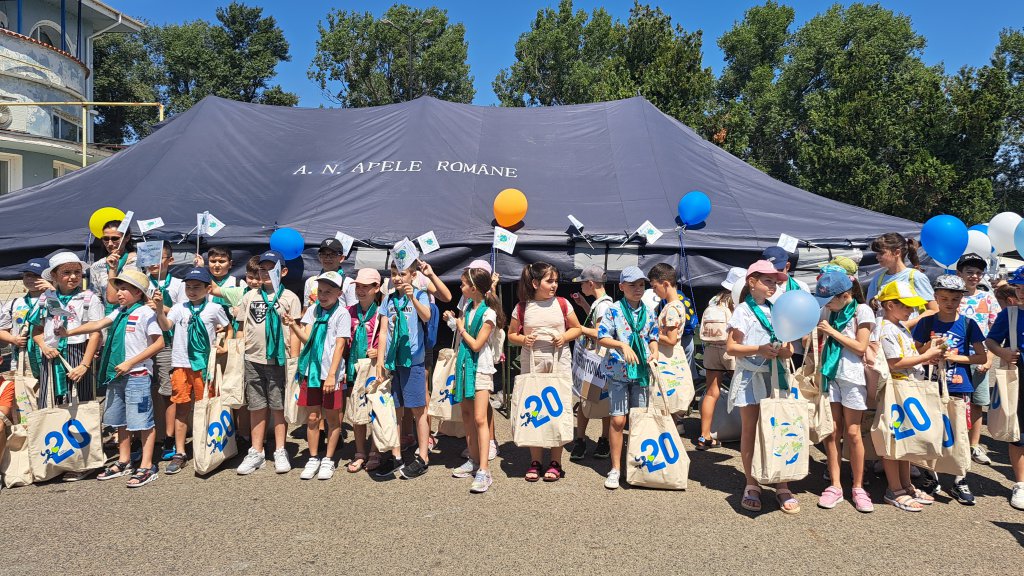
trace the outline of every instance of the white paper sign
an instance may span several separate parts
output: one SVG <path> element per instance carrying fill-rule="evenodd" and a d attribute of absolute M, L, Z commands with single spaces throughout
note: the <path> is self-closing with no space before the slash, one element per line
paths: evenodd
<path fill-rule="evenodd" d="M 272 289 L 274 294 L 277 294 L 280 287 L 281 281 L 281 274 L 282 270 L 281 263 L 277 262 L 274 268 L 268 271 L 269 276 L 272 284 Z"/>
<path fill-rule="evenodd" d="M 796 238 L 783 233 L 781 234 L 777 245 L 782 248 L 786 251 L 792 254 L 797 252 L 799 240 Z"/>
<path fill-rule="evenodd" d="M 139 228 L 142 234 L 164 226 L 164 221 L 159 217 L 151 219 L 137 221 L 137 225 Z"/>
<path fill-rule="evenodd" d="M 164 241 L 147 241 L 136 244 L 137 264 L 138 267 L 144 269 L 151 266 L 155 266 L 160 264 L 162 259 Z"/>
<path fill-rule="evenodd" d="M 513 254 L 515 246 L 517 242 L 518 236 L 510 231 L 499 226 L 496 226 L 494 230 L 493 247 L 509 254 Z"/>
<path fill-rule="evenodd" d="M 213 236 L 225 226 L 221 221 L 207 211 L 202 213 L 197 213 L 197 234 L 202 235 Z"/>
<path fill-rule="evenodd" d="M 571 214 L 567 216 L 571 223 L 576 229 L 578 232 L 582 233 L 584 227 L 583 223 L 576 218 Z"/>
<path fill-rule="evenodd" d="M 134 211 L 128 211 L 125 215 L 117 229 L 121 234 L 127 234 L 134 215 Z"/>
<path fill-rule="evenodd" d="M 574 393 L 578 396 L 582 396 L 583 383 L 588 382 L 597 388 L 604 389 L 606 384 L 605 379 L 600 373 L 599 369 L 603 361 L 603 357 L 596 352 L 585 348 L 581 346 L 577 346 L 572 355 L 572 375 L 574 387 Z"/>
<path fill-rule="evenodd" d="M 351 236 L 346 234 L 339 231 L 336 233 L 335 238 L 342 244 L 343 250 L 342 256 L 347 257 L 351 249 L 355 239 Z"/>
<path fill-rule="evenodd" d="M 662 237 L 663 233 L 648 220 L 643 223 L 634 233 L 646 237 L 648 244 L 652 244 Z"/>
<path fill-rule="evenodd" d="M 405 238 L 394 245 L 392 249 L 391 257 L 399 270 L 405 270 L 413 266 L 415 262 L 419 257 L 420 253 L 413 242 L 407 238 Z"/>
<path fill-rule="evenodd" d="M 433 231 L 429 231 L 416 239 L 419 244 L 423 254 L 427 254 L 440 249 L 439 243 Z"/>
<path fill-rule="evenodd" d="M 47 313 L 49 316 L 57 318 L 73 318 L 74 314 L 64 308 L 56 297 L 48 298 L 45 305 Z"/>

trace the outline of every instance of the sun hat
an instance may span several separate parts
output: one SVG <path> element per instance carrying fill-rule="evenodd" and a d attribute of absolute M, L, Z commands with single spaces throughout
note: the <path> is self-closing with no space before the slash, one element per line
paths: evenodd
<path fill-rule="evenodd" d="M 854 277 L 857 275 L 859 268 L 857 262 L 850 258 L 845 256 L 837 256 L 828 262 L 818 266 L 823 270 L 829 266 L 833 266 L 841 268 L 849 275 Z"/>
<path fill-rule="evenodd" d="M 780 246 L 770 246 L 763 251 L 762 255 L 762 259 L 771 263 L 775 269 L 781 271 L 785 269 L 791 254 Z"/>
<path fill-rule="evenodd" d="M 271 262 L 275 264 L 275 265 L 279 263 L 284 265 L 284 259 L 283 255 L 279 252 L 275 250 L 268 250 L 261 255 L 259 259 L 259 263 L 267 262 Z"/>
<path fill-rule="evenodd" d="M 1007 284 L 1014 285 L 1024 285 L 1024 265 L 1014 270 L 1007 279 Z"/>
<path fill-rule="evenodd" d="M 183 281 L 198 281 L 207 284 L 212 283 L 212 277 L 208 269 L 204 267 L 194 267 L 189 269 L 184 278 Z"/>
<path fill-rule="evenodd" d="M 317 282 L 323 281 L 331 284 L 339 289 L 343 287 L 344 281 L 344 277 L 336 271 L 327 271 L 322 273 L 316 278 Z"/>
<path fill-rule="evenodd" d="M 758 260 L 748 267 L 745 277 L 749 277 L 753 274 L 757 273 L 773 277 L 780 283 L 785 281 L 788 279 L 788 275 L 780 271 L 776 267 L 771 261 L 765 260 Z"/>
<path fill-rule="evenodd" d="M 137 269 L 125 269 L 115 278 L 110 280 L 114 282 L 121 282 L 132 286 L 138 289 L 144 294 L 148 294 L 150 283 L 148 275 Z"/>
<path fill-rule="evenodd" d="M 914 308 L 924 307 L 928 303 L 925 299 L 915 294 L 908 283 L 901 281 L 893 281 L 884 285 L 876 296 L 876 300 L 880 302 L 895 300 L 899 301 L 905 305 Z"/>
<path fill-rule="evenodd" d="M 75 253 L 68 251 L 64 251 L 56 254 L 49 259 L 47 269 L 43 271 L 42 275 L 43 279 L 53 282 L 52 273 L 61 265 L 74 263 L 81 266 L 83 275 L 85 270 L 85 263 L 81 261 Z"/>
<path fill-rule="evenodd" d="M 21 273 L 25 274 L 28 273 L 34 274 L 41 277 L 49 266 L 49 260 L 45 258 L 32 258 L 20 268 Z"/>
<path fill-rule="evenodd" d="M 477 259 L 472 261 L 469 265 L 464 268 L 464 270 L 473 269 L 481 269 L 485 271 L 490 274 L 493 274 L 493 270 L 489 262 L 481 259 Z"/>
<path fill-rule="evenodd" d="M 943 274 L 935 278 L 932 284 L 933 290 L 943 290 L 959 292 L 966 292 L 966 287 L 962 278 L 953 274 Z"/>
<path fill-rule="evenodd" d="M 726 279 L 721 282 L 721 286 L 727 290 L 732 290 L 732 289 L 736 282 L 741 281 L 746 277 L 746 270 L 739 267 L 731 267 L 728 272 Z"/>
<path fill-rule="evenodd" d="M 635 266 L 628 266 L 621 271 L 620 276 L 620 283 L 629 283 L 640 280 L 647 280 L 647 277 L 639 267 Z"/>
<path fill-rule="evenodd" d="M 591 281 L 599 283 L 604 283 L 606 280 L 606 275 L 605 271 L 602 267 L 594 265 L 586 268 L 581 271 L 580 275 L 573 279 L 572 282 L 579 283 L 586 281 Z"/>
<path fill-rule="evenodd" d="M 358 270 L 354 282 L 361 285 L 380 284 L 381 282 L 381 275 L 376 269 L 370 268 L 363 268 Z"/>
<path fill-rule="evenodd" d="M 818 301 L 819 307 L 823 307 L 831 301 L 836 296 L 852 289 L 853 284 L 847 273 L 842 268 L 837 268 L 826 270 L 819 279 L 814 294 L 814 298 Z"/>

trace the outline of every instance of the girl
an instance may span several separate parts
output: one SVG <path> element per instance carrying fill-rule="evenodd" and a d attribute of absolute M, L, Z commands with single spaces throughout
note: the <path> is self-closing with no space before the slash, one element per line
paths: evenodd
<path fill-rule="evenodd" d="M 376 269 L 367 268 L 358 270 L 355 280 L 355 291 L 358 302 L 348 308 L 352 324 L 352 342 L 349 353 L 347 366 L 347 381 L 352 385 L 364 385 L 355 381 L 357 361 L 368 357 L 373 363 L 377 357 L 377 319 L 378 303 L 377 299 L 381 282 L 381 275 Z M 356 473 L 365 466 L 367 470 L 372 472 L 380 466 L 380 453 L 373 447 L 367 461 L 366 440 L 366 424 L 354 424 L 353 428 L 355 439 L 356 451 L 351 462 L 346 467 L 348 473 Z"/>
<path fill-rule="evenodd" d="M 466 304 L 461 316 L 456 319 L 456 332 L 459 340 L 455 384 L 453 388 L 454 398 L 461 406 L 470 456 L 467 462 L 453 472 L 453 477 L 469 477 L 478 466 L 470 491 L 474 493 L 485 493 L 492 482 L 489 463 L 490 432 L 488 422 L 489 395 L 493 387 L 493 376 L 496 371 L 491 337 L 503 324 L 504 316 L 496 296 L 492 290 L 492 280 L 490 272 L 477 268 L 464 270 L 461 279 L 461 288 Z"/>
<path fill-rule="evenodd" d="M 701 431 L 696 443 L 697 451 L 720 447 L 721 443 L 712 436 L 711 430 L 715 408 L 720 395 L 719 384 L 724 375 L 735 370 L 735 359 L 726 352 L 727 324 L 733 313 L 734 305 L 732 291 L 735 283 L 743 280 L 746 272 L 743 268 L 734 267 L 729 270 L 727 277 L 721 284 L 724 289 L 710 301 L 701 321 L 700 336 L 704 346 L 704 356 L 703 363 L 706 374 L 706 389 L 700 405 L 700 413 Z"/>
<path fill-rule="evenodd" d="M 875 297 L 883 314 L 878 326 L 879 341 L 894 381 L 910 379 L 924 379 L 923 365 L 938 363 L 943 353 L 941 346 L 932 346 L 923 353 L 919 353 L 910 334 L 903 326 L 915 309 L 926 304 L 925 300 L 913 291 L 907 282 L 900 281 L 887 283 Z M 884 501 L 902 510 L 910 512 L 920 512 L 924 505 L 934 503 L 934 498 L 915 487 L 911 481 L 911 466 L 909 462 L 882 458 L 888 484 L 884 497 Z"/>
<path fill-rule="evenodd" d="M 568 302 L 556 296 L 559 278 L 558 270 L 552 265 L 544 262 L 537 262 L 524 267 L 518 286 L 518 296 L 520 300 L 513 313 L 508 332 L 509 343 L 522 347 L 520 359 L 520 373 L 525 374 L 535 369 L 541 372 L 560 372 L 571 373 L 571 354 L 565 348 L 567 343 L 579 337 L 582 333 L 578 319 Z M 551 448 L 551 460 L 543 475 L 544 481 L 553 482 L 566 476 L 561 464 L 562 447 Z M 530 447 L 531 463 L 524 478 L 531 483 L 539 480 L 543 449 Z"/>
<path fill-rule="evenodd" d="M 815 297 L 823 308 L 818 329 L 823 338 L 827 336 L 819 364 L 823 385 L 829 392 L 833 419 L 836 424 L 836 430 L 845 432 L 845 442 L 850 448 L 850 463 L 852 474 L 852 500 L 857 510 L 866 513 L 873 511 L 873 505 L 869 496 L 863 488 L 864 454 L 861 432 L 862 415 L 867 408 L 868 390 L 863 361 L 875 323 L 873 311 L 863 303 L 863 294 L 854 294 L 854 282 L 842 268 L 826 267 L 818 280 Z M 840 482 L 840 467 L 842 452 L 839 442 L 843 437 L 838 431 L 824 440 L 830 483 L 819 498 L 818 507 L 832 509 L 843 500 L 843 491 Z"/>
<path fill-rule="evenodd" d="M 879 265 L 883 268 L 868 285 L 866 300 L 876 311 L 876 315 L 880 315 L 880 308 L 875 297 L 888 282 L 903 281 L 912 289 L 913 293 L 923 298 L 926 302 L 905 326 L 908 330 L 912 330 L 920 317 L 918 313 L 926 311 L 938 311 L 938 307 L 934 300 L 934 295 L 928 277 L 921 271 L 917 251 L 919 244 L 916 240 L 908 239 L 896 232 L 884 234 L 871 243 L 871 250 L 875 252 Z M 913 266 L 908 268 L 904 262 L 905 258 Z"/>
<path fill-rule="evenodd" d="M 759 260 L 748 268 L 744 286 L 740 294 L 740 302 L 728 324 L 727 352 L 736 359 L 737 369 L 732 380 L 728 399 L 729 411 L 734 407 L 741 407 L 741 456 L 746 482 L 740 506 L 756 513 L 762 509 L 761 488 L 751 474 L 755 438 L 759 416 L 759 401 L 769 396 L 772 384 L 771 371 L 781 369 L 781 360 L 793 357 L 792 343 L 781 343 L 775 338 L 771 320 L 771 305 L 768 300 L 775 292 L 779 283 L 786 282 L 789 276 L 778 270 L 768 260 Z M 801 510 L 786 482 L 776 485 L 776 497 L 783 513 L 796 514 Z"/>

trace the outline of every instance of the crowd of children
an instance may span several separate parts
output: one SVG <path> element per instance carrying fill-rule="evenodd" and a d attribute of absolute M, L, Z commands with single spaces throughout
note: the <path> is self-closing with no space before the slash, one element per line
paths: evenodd
<path fill-rule="evenodd" d="M 283 475 L 293 467 L 286 449 L 286 391 L 294 381 L 309 453 L 299 478 L 329 480 L 335 475 L 343 436 L 342 417 L 362 364 L 377 381 L 389 380 L 402 441 L 378 451 L 365 422 L 353 424 L 355 454 L 344 470 L 415 479 L 431 469 L 430 374 L 439 308 L 453 295 L 428 264 L 418 261 L 404 270 L 392 262 L 387 282 L 376 269 L 361 268 L 350 277 L 341 267 L 345 257 L 341 242 L 328 238 L 319 247 L 320 272 L 305 280 L 302 299 L 282 284 L 289 272 L 283 255 L 271 249 L 247 261 L 245 282 L 231 277 L 232 254 L 224 248 L 211 248 L 180 280 L 169 273 L 173 258 L 168 246 L 157 264 L 139 270 L 131 244 L 114 221 L 103 227 L 104 258 L 89 267 L 70 251 L 27 262 L 22 269 L 26 294 L 0 309 L 0 341 L 15 347 L 14 362 L 23 361 L 39 383 L 34 404 L 39 408 L 104 397 L 103 423 L 116 434 L 117 457 L 96 475 L 99 481 L 128 476 L 127 487 L 144 487 L 162 472 L 174 475 L 189 466 L 188 434 L 193 403 L 217 393 L 211 383 L 230 342 L 243 350 L 244 406 L 234 411 L 238 441 L 247 449 L 236 472 L 248 476 L 266 466 L 266 444 L 272 443 L 274 470 Z M 840 256 L 822 267 L 813 293 L 821 310 L 815 338 L 780 342 L 773 323 L 773 305 L 781 292 L 810 289 L 792 277 L 795 256 L 773 246 L 746 269 L 732 268 L 705 312 L 699 328 L 707 386 L 700 402 L 700 431 L 693 443 L 699 451 L 722 446 L 711 432 L 716 403 L 726 387 L 728 411 L 739 409 L 741 463 L 745 479 L 739 506 L 754 512 L 762 510 L 762 489 L 752 469 L 761 403 L 804 362 L 814 362 L 836 431 L 823 441 L 828 483 L 817 503 L 828 510 L 844 501 L 841 460 L 850 460 L 850 499 L 858 512 L 871 512 L 875 506 L 864 487 L 867 445 L 864 417 L 880 396 L 878 358 L 894 382 L 927 379 L 925 367 L 938 366 L 936 383 L 968 406 L 970 453 L 975 464 L 991 464 L 979 441 L 995 360 L 1014 365 L 1021 356 L 1009 343 L 1024 342 L 1024 326 L 1007 318 L 1024 294 L 1024 266 L 1000 286 L 981 287 L 989 261 L 972 253 L 960 258 L 956 274 L 941 274 L 931 281 L 918 266 L 915 242 L 893 233 L 880 236 L 872 246 L 882 268 L 862 290 L 855 261 Z M 443 315 L 454 335 L 451 397 L 461 414 L 466 438 L 465 463 L 451 471 L 455 478 L 473 478 L 470 492 L 486 492 L 494 481 L 489 463 L 497 455 L 490 395 L 495 392 L 497 368 L 505 359 L 504 339 L 520 349 L 518 373 L 572 373 L 572 345 L 597 352 L 609 405 L 592 457 L 611 459 L 604 487 L 619 488 L 629 410 L 647 407 L 660 358 L 692 361 L 693 307 L 677 297 L 678 271 L 661 263 L 645 272 L 634 265 L 620 271 L 617 302 L 606 293 L 607 274 L 600 267 L 585 268 L 576 279 L 572 300 L 586 315 L 581 323 L 571 302 L 557 295 L 561 279 L 557 267 L 540 261 L 524 266 L 517 287 L 518 302 L 507 317 L 497 296 L 498 278 L 487 262 L 477 260 L 461 272 L 461 302 Z M 906 512 L 921 512 L 941 487 L 962 504 L 974 504 L 968 473 L 945 480 L 904 460 L 880 459 L 887 481 L 884 501 Z M 524 480 L 555 482 L 565 477 L 561 446 L 531 447 Z M 1009 451 L 1015 477 L 1010 504 L 1024 510 L 1024 440 L 1011 444 Z M 568 455 L 573 461 L 586 458 L 588 418 L 580 410 Z M 0 452 L 12 420 L 13 391 L 6 385 L 0 391 Z M 789 483 L 773 485 L 779 509 L 788 514 L 801 512 Z M 64 480 L 78 480 L 94 471 L 67 473 Z M 644 301 L 649 287 L 657 300 L 653 308 Z M 403 458 L 406 444 L 416 449 Z"/>

